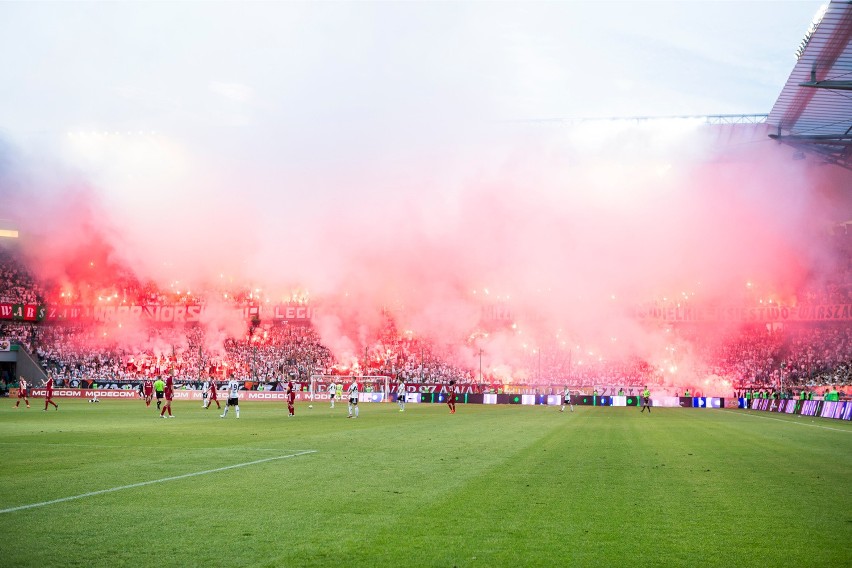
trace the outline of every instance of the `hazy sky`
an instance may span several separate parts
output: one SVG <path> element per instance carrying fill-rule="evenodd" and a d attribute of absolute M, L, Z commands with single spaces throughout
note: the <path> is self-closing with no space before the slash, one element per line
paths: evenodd
<path fill-rule="evenodd" d="M 145 129 L 175 134 L 219 128 L 222 136 L 234 130 L 282 136 L 317 136 L 367 128 L 391 129 L 405 121 L 471 118 L 500 119 L 768 112 L 794 64 L 793 54 L 820 2 L 634 2 L 395 2 L 257 2 L 0 2 L 0 66 L 3 76 L 0 98 L 0 129 L 12 135 L 44 131 Z"/>

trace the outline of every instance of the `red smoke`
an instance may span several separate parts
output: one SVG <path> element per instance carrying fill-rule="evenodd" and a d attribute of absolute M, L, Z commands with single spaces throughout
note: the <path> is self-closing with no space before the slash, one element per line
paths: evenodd
<path fill-rule="evenodd" d="M 484 366 L 511 374 L 534 361 L 533 351 L 567 348 L 572 357 L 637 358 L 659 366 L 671 344 L 664 329 L 637 323 L 631 312 L 639 304 L 676 298 L 694 305 L 736 304 L 751 293 L 791 304 L 804 283 L 818 281 L 835 269 L 833 256 L 824 248 L 826 226 L 850 219 L 849 194 L 836 189 L 852 187 L 849 172 L 812 160 L 792 160 L 792 150 L 768 140 L 762 126 L 714 127 L 677 123 L 589 123 L 578 127 L 500 126 L 478 134 L 446 132 L 447 145 L 405 148 L 377 156 L 335 161 L 315 169 L 254 162 L 250 155 L 224 163 L 219 153 L 206 153 L 170 140 L 165 151 L 182 165 L 175 177 L 158 172 L 150 203 L 139 204 L 144 183 L 110 175 L 94 183 L 67 183 L 68 173 L 56 172 L 49 181 L 7 184 L 3 201 L 15 203 L 14 216 L 23 233 L 22 244 L 33 271 L 60 291 L 66 284 L 90 302 L 105 289 L 121 293 L 119 282 L 153 282 L 166 291 L 178 280 L 193 291 L 245 286 L 276 303 L 296 290 L 307 290 L 313 303 L 325 306 L 314 322 L 324 342 L 343 360 L 356 359 L 376 338 L 389 313 L 399 329 L 436 342 L 461 364 L 478 369 L 480 347 Z M 510 325 L 485 330 L 481 317 L 483 306 L 495 306 L 514 315 Z M 217 342 L 236 333 L 240 324 L 210 316 L 205 321 Z M 726 330 L 707 325 L 699 342 L 711 343 Z M 690 344 L 676 346 L 684 369 L 695 351 Z M 13 179 L 29 176 L 27 165 Z"/>

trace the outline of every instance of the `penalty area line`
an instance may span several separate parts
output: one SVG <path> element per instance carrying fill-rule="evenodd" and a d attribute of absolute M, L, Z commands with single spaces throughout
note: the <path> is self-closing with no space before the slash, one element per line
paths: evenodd
<path fill-rule="evenodd" d="M 766 419 L 778 421 L 788 424 L 795 425 L 819 428 L 829 430 L 847 433 L 852 432 L 852 430 L 847 430 L 814 424 L 805 424 L 798 422 L 768 416 L 764 416 L 757 414 L 736 412 L 736 411 L 728 409 L 721 409 L 725 412 L 741 416 L 746 416 Z"/>
<path fill-rule="evenodd" d="M 38 503 L 18 506 L 0 510 L 0 514 L 8 513 L 80 499 L 118 491 L 140 487 L 214 473 L 244 467 L 250 466 L 272 461 L 286 459 L 309 454 L 316 453 L 316 450 L 306 450 L 290 454 L 266 458 L 238 464 L 212 469 L 131 484 L 67 497 L 60 498 Z"/>

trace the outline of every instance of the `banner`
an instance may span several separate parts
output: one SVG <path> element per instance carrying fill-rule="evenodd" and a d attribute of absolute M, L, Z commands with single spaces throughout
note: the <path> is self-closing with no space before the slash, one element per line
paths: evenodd
<path fill-rule="evenodd" d="M 53 398 L 69 398 L 88 399 L 92 398 L 107 399 L 142 399 L 138 389 L 91 389 L 55 388 L 53 392 Z M 238 398 L 242 401 L 257 402 L 275 402 L 286 404 L 288 395 L 283 391 L 248 391 L 241 390 Z M 202 390 L 175 390 L 172 398 L 176 401 L 204 401 Z M 314 393 L 313 398 L 309 392 L 297 392 L 294 401 L 301 402 L 329 401 L 328 393 Z M 386 399 L 383 393 L 376 392 L 372 393 L 359 393 L 359 402 L 382 402 Z M 29 395 L 34 398 L 44 398 L 47 389 L 42 388 L 32 388 Z M 227 399 L 227 394 L 223 388 L 219 393 L 218 400 L 224 403 Z"/>
<path fill-rule="evenodd" d="M 528 385 L 516 385 L 497 383 L 458 383 L 453 386 L 457 394 L 501 394 L 543 396 L 555 396 L 561 400 L 563 389 L 559 387 L 547 387 L 541 386 L 537 387 Z M 572 394 L 579 394 L 587 391 L 591 397 L 596 389 L 599 396 L 613 396 L 622 391 L 628 396 L 638 395 L 642 389 L 637 387 L 603 386 L 595 387 L 591 386 L 577 387 L 571 386 L 570 390 Z M 433 383 L 405 382 L 406 393 L 418 393 L 425 394 L 449 392 L 450 385 L 443 383 L 439 384 Z M 389 378 L 388 385 L 391 391 L 395 393 L 398 382 Z M 344 385 L 348 385 L 348 381 L 344 381 Z"/>
<path fill-rule="evenodd" d="M 203 304 L 176 304 L 175 305 L 121 305 L 71 306 L 57 305 L 40 307 L 43 311 L 42 319 L 50 321 L 76 320 L 92 320 L 98 322 L 125 321 L 146 321 L 164 323 L 196 323 L 200 321 L 207 307 Z M 235 307 L 228 310 L 244 320 L 250 320 L 263 317 L 282 321 L 309 322 L 316 313 L 316 309 L 309 306 L 279 305 L 270 308 L 258 306 Z M 5 312 L 0 306 L 0 316 L 4 319 L 13 319 L 2 314 L 9 313 L 16 307 L 9 304 Z"/>
<path fill-rule="evenodd" d="M 807 400 L 802 402 L 802 406 L 800 410 L 800 415 L 811 416 L 816 416 L 822 401 L 818 400 Z"/>
<path fill-rule="evenodd" d="M 278 402 L 286 404 L 287 400 L 287 396 L 285 391 L 264 391 L 242 390 L 238 392 L 240 401 Z M 203 392 L 199 390 L 176 390 L 174 394 L 174 400 L 184 400 L 199 401 L 203 400 Z M 309 392 L 297 392 L 295 396 L 295 401 L 326 401 L 330 399 L 327 393 L 315 393 L 312 400 Z M 227 393 L 225 389 L 218 390 L 218 399 L 221 401 L 227 401 Z"/>
<path fill-rule="evenodd" d="M 43 318 L 47 321 L 68 321 L 91 320 L 96 322 L 129 321 L 145 321 L 163 323 L 196 323 L 201 321 L 205 309 L 205 305 L 109 305 L 87 306 L 43 306 L 44 313 Z M 244 308 L 230 308 L 230 312 L 245 320 L 250 320 L 260 315 L 260 306 L 249 306 Z"/>
<path fill-rule="evenodd" d="M 507 304 L 498 304 L 494 305 L 483 306 L 481 309 L 481 319 L 484 321 L 512 322 L 515 320 L 515 315 L 512 309 Z"/>
<path fill-rule="evenodd" d="M 823 304 L 815 305 L 786 307 L 776 306 L 746 307 L 673 307 L 663 308 L 651 307 L 634 310 L 634 315 L 637 319 L 664 322 L 719 322 L 764 323 L 835 321 L 852 321 L 852 304 Z"/>
<path fill-rule="evenodd" d="M 448 393 L 451 385 L 445 384 L 413 383 L 405 382 L 405 389 L 407 393 L 419 393 L 423 394 L 432 393 Z M 453 385 L 457 394 L 472 393 L 482 393 L 495 388 L 491 385 L 485 384 L 470 383 L 460 384 Z M 397 382 L 392 380 L 388 383 L 391 391 L 396 392 Z"/>
<path fill-rule="evenodd" d="M 756 410 L 789 414 L 799 414 L 803 416 L 811 416 L 847 420 L 852 420 L 852 400 L 848 401 L 799 400 L 795 399 L 758 399 L 751 401 L 751 409 Z M 748 408 L 748 399 L 739 399 L 740 408 Z"/>
<path fill-rule="evenodd" d="M 0 320 L 36 321 L 40 321 L 45 318 L 46 312 L 45 306 L 41 306 L 34 304 L 22 304 L 0 303 Z"/>
<path fill-rule="evenodd" d="M 311 320 L 317 312 L 314 307 L 304 305 L 286 304 L 273 306 L 272 313 L 272 318 L 276 320 L 282 320 L 298 322 L 306 322 Z"/>
<path fill-rule="evenodd" d="M 695 408 L 717 408 L 717 409 L 722 407 L 723 399 L 714 397 L 692 397 L 692 406 Z"/>
<path fill-rule="evenodd" d="M 842 419 L 844 415 L 849 416 L 848 407 L 851 403 L 844 402 L 824 401 L 819 415 L 824 418 Z"/>
<path fill-rule="evenodd" d="M 722 322 L 755 323 L 811 322 L 852 321 L 852 304 L 821 304 L 817 305 L 793 306 L 717 307 L 711 306 L 645 307 L 632 310 L 633 317 L 640 321 L 663 322 Z M 168 323 L 199 322 L 206 308 L 205 304 L 143 305 L 117 305 L 73 306 L 0 303 L 0 320 L 42 321 L 83 320 L 106 322 L 126 319 Z M 309 323 L 317 314 L 317 307 L 298 304 L 281 304 L 273 306 L 253 306 L 229 308 L 245 320 L 257 318 L 282 322 Z M 482 310 L 484 318 L 493 321 L 510 320 L 513 316 L 512 312 L 497 306 L 490 306 Z"/>

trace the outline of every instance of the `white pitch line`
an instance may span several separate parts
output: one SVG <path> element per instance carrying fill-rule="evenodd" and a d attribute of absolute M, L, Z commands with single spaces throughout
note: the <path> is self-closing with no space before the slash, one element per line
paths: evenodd
<path fill-rule="evenodd" d="M 110 445 L 90 444 L 31 442 L 6 442 L 0 441 L 0 445 L 21 446 L 64 447 L 80 447 L 91 448 L 131 450 L 136 449 L 145 450 L 149 449 L 164 450 L 169 449 L 164 446 L 140 446 L 134 445 L 128 446 Z M 247 446 L 228 446 L 226 447 L 199 447 L 190 449 L 180 448 L 184 451 L 231 451 L 236 450 L 267 451 L 282 452 L 293 451 L 297 452 L 301 450 L 273 448 L 258 448 Z"/>
<path fill-rule="evenodd" d="M 789 424 L 812 427 L 847 433 L 852 433 L 852 430 L 847 430 L 812 424 L 806 424 L 798 422 L 757 414 L 745 413 L 740 413 L 730 409 L 722 409 L 723 411 L 743 416 L 747 416 L 767 419 L 784 422 L 784 423 Z"/>
<path fill-rule="evenodd" d="M 188 478 L 243 467 L 249 466 L 271 461 L 290 458 L 313 453 L 317 450 L 307 450 L 291 454 L 281 456 L 266 458 L 249 462 L 175 476 L 121 486 L 52 500 L 9 508 L 0 510 L 0 514 L 29 509 L 98 495 L 160 483 Z"/>

